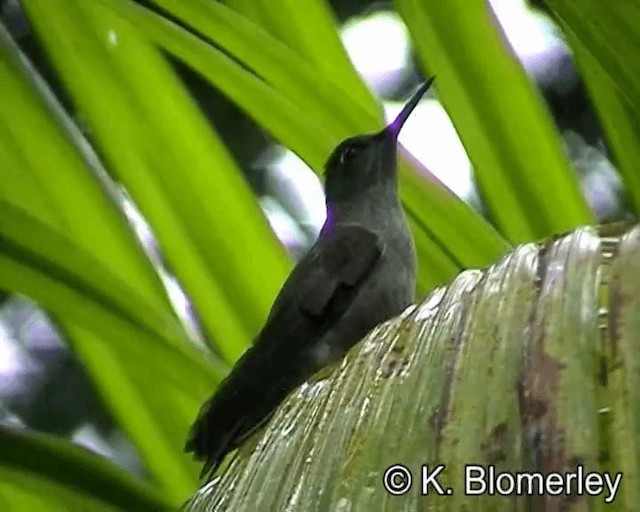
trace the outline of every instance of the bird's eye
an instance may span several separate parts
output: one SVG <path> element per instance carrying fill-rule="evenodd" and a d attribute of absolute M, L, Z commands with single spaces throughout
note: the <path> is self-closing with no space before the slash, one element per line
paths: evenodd
<path fill-rule="evenodd" d="M 340 155 L 340 164 L 344 164 L 346 163 L 354 157 L 357 152 L 356 148 L 353 146 L 347 146 L 342 152 Z"/>

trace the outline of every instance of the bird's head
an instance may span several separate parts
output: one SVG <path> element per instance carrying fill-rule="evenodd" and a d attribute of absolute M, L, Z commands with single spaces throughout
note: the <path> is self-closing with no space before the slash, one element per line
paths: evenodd
<path fill-rule="evenodd" d="M 378 133 L 354 136 L 343 141 L 335 148 L 325 164 L 325 189 L 328 202 L 339 202 L 354 198 L 374 185 L 396 179 L 397 165 L 397 139 L 401 129 L 407 119 L 433 81 L 433 77 L 421 86 L 407 103 L 395 120 Z"/>

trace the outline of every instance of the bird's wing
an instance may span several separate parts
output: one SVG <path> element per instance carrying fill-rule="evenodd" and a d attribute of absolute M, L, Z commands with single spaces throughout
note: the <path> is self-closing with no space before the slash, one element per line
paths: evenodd
<path fill-rule="evenodd" d="M 315 319 L 322 317 L 325 322 L 338 319 L 346 310 L 355 296 L 356 286 L 366 279 L 380 255 L 383 248 L 377 235 L 361 226 L 348 224 L 337 224 L 334 229 L 323 232 L 319 240 L 298 264 L 285 283 L 273 306 L 264 330 L 268 329 L 270 323 L 274 323 L 291 311 L 302 313 L 313 324 Z"/>
<path fill-rule="evenodd" d="M 196 458 L 206 460 L 202 474 L 213 472 L 225 456 L 265 422 L 279 403 L 314 371 L 304 354 L 304 347 L 310 347 L 335 325 L 348 309 L 357 294 L 360 285 L 368 276 L 382 253 L 383 248 L 379 239 L 373 232 L 356 225 L 338 225 L 332 230 L 323 231 L 319 240 L 299 262 L 289 276 L 275 301 L 265 325 L 251 348 L 247 350 L 213 396 L 203 407 L 189 434 L 185 450 L 194 453 Z"/>

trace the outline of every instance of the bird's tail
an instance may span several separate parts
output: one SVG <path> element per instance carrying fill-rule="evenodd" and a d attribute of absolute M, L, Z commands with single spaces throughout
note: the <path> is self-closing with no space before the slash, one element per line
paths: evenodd
<path fill-rule="evenodd" d="M 298 383 L 298 379 L 293 375 L 275 374 L 267 369 L 257 367 L 258 364 L 270 364 L 270 362 L 254 356 L 252 347 L 243 355 L 243 359 L 255 357 L 256 361 L 251 364 L 237 364 L 215 393 L 202 407 L 196 420 L 190 430 L 185 446 L 185 452 L 192 452 L 196 459 L 205 461 L 200 477 L 211 476 L 219 466 L 227 454 L 236 448 L 264 424 L 270 417 L 277 406 Z"/>

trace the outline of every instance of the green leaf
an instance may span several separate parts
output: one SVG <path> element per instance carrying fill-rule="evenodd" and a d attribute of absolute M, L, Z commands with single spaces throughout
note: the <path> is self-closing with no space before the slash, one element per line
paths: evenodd
<path fill-rule="evenodd" d="M 7 511 L 25 511 L 29 510 L 50 511 L 81 510 L 87 512 L 119 511 L 128 512 L 157 512 L 173 510 L 171 504 L 159 497 L 152 487 L 140 482 L 105 459 L 86 450 L 50 436 L 7 429 L 0 426 L 0 505 Z"/>
<path fill-rule="evenodd" d="M 184 332 L 176 319 L 149 302 L 127 283 L 122 280 L 92 255 L 21 208 L 4 201 L 0 201 L 0 254 L 46 278 L 55 281 L 54 285 L 69 290 L 70 294 L 78 297 L 77 307 L 82 308 L 83 304 L 96 303 L 96 311 L 110 318 L 117 317 L 119 322 L 126 324 L 144 338 L 153 337 L 155 347 L 166 347 L 173 358 L 179 357 L 204 370 L 209 375 L 209 368 L 202 360 L 202 355 L 184 336 Z M 51 308 L 65 308 L 66 304 L 54 305 L 55 295 L 48 290 L 43 290 L 36 295 L 53 296 Z M 25 282 L 24 276 L 8 277 L 6 282 Z M 26 284 L 36 289 L 41 283 Z M 131 308 L 132 302 L 137 307 Z"/>
<path fill-rule="evenodd" d="M 114 203 L 112 195 L 92 175 L 76 147 L 87 144 L 76 134 L 67 134 L 61 125 L 60 110 L 42 92 L 41 80 L 13 41 L 4 26 L 0 22 L 0 81 L 2 88 L 0 99 L 0 152 L 4 156 L 0 168 L 0 198 L 10 197 L 12 201 L 27 205 L 32 212 L 51 225 L 66 231 L 104 263 L 111 265 L 120 276 L 138 289 L 149 300 L 155 301 L 170 311 L 164 288 L 142 250 L 122 213 Z"/>
<path fill-rule="evenodd" d="M 226 2 L 247 14 L 251 14 L 253 19 L 260 22 L 262 26 L 288 45 L 315 68 L 320 81 L 330 82 L 340 90 L 339 94 L 347 96 L 364 108 L 370 109 L 375 102 L 371 93 L 361 80 L 351 63 L 341 42 L 330 5 L 325 0 L 305 0 L 304 9 L 301 9 L 298 0 L 230 0 Z M 376 116 L 380 117 L 379 108 Z"/>
<path fill-rule="evenodd" d="M 96 140 L 109 162 L 152 226 L 167 259 L 192 300 L 206 333 L 227 360 L 232 361 L 242 352 L 260 326 L 290 264 L 237 168 L 161 55 L 128 25 L 97 3 L 83 1 L 59 2 L 53 25 L 50 1 L 31 0 L 25 3 L 31 20 L 46 44 L 65 84 L 96 135 Z M 74 46 L 81 46 L 87 59 L 66 59 Z M 234 237 L 226 236 L 230 222 L 234 224 Z M 162 87 L 148 87 L 149 83 L 161 83 Z"/>
<path fill-rule="evenodd" d="M 323 126 L 305 112 L 306 105 L 298 105 L 292 102 L 286 91 L 277 89 L 261 79 L 223 52 L 175 24 L 128 0 L 99 0 L 132 24 L 159 45 L 180 59 L 203 76 L 229 98 L 243 108 L 260 124 L 268 129 L 273 136 L 299 155 L 316 171 L 322 168 L 329 152 L 340 139 L 335 137 Z"/>
<path fill-rule="evenodd" d="M 180 330 L 172 317 L 164 317 L 131 288 L 91 255 L 22 210 L 6 203 L 0 203 L 0 281 L 5 289 L 27 295 L 56 316 L 69 335 L 70 343 L 98 384 L 98 390 L 139 450 L 142 457 L 168 497 L 177 501 L 184 499 L 193 484 L 196 467 L 180 452 L 190 423 L 199 404 L 211 391 L 224 372 L 207 363 L 201 353 L 181 336 Z M 162 393 L 151 392 L 162 382 Z"/>
<path fill-rule="evenodd" d="M 636 0 L 617 0 L 613 2 L 604 2 L 600 0 L 544 0 L 561 21 L 571 38 L 577 39 L 613 80 L 620 94 L 624 96 L 635 109 L 636 114 L 640 113 L 640 61 L 637 57 L 640 51 L 640 2 Z"/>
<path fill-rule="evenodd" d="M 214 42 L 249 67 L 277 90 L 287 92 L 287 96 L 293 104 L 304 105 L 304 116 L 314 119 L 321 125 L 341 139 L 358 132 L 375 131 L 383 120 L 380 110 L 368 91 L 364 102 L 354 102 L 355 89 L 340 89 L 341 83 L 334 80 L 318 79 L 318 67 L 294 51 L 263 28 L 221 3 L 204 0 L 185 2 L 178 0 L 152 0 L 172 15 L 196 30 L 209 40 Z M 121 10 L 134 18 L 158 16 L 135 4 L 127 2 L 122 4 Z M 323 62 L 330 62 L 326 55 Z M 359 88 L 363 84 L 358 77 Z M 344 114 L 337 117 L 336 111 Z"/>
<path fill-rule="evenodd" d="M 577 179 L 569 166 L 550 118 L 532 84 L 496 29 L 496 22 L 487 3 L 483 1 L 453 0 L 444 2 L 397 0 L 396 4 L 413 37 L 417 51 L 425 67 L 437 76 L 436 87 L 440 99 L 450 115 L 474 166 L 478 187 L 495 225 L 506 238 L 513 242 L 534 240 L 552 234 L 566 231 L 574 226 L 593 222 L 594 218 L 581 193 Z"/>
<path fill-rule="evenodd" d="M 456 275 L 461 269 L 485 266 L 502 256 L 509 248 L 509 244 L 498 234 L 496 230 L 466 203 L 461 200 L 426 169 L 422 168 L 407 152 L 401 149 L 399 167 L 399 184 L 405 210 L 410 220 L 418 249 L 418 279 L 431 281 L 432 285 L 421 289 L 421 293 L 428 291 L 435 285 L 442 284 Z M 433 251 L 421 252 L 418 232 L 424 238 L 430 238 L 430 246 L 438 247 L 439 256 L 432 260 Z M 444 279 L 433 279 L 434 266 L 442 269 Z M 414 168 L 410 167 L 408 162 L 413 162 Z M 449 260 L 448 264 L 444 264 L 444 258 Z"/>

